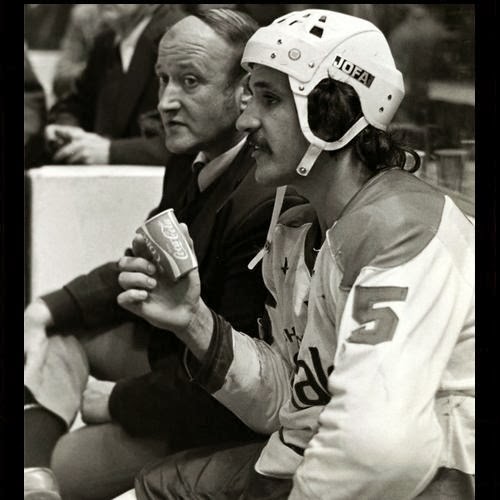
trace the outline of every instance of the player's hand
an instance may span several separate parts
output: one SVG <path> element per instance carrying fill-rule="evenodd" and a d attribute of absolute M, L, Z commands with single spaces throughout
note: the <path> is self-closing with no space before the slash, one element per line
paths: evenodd
<path fill-rule="evenodd" d="M 58 163 L 88 165 L 100 165 L 109 164 L 110 147 L 111 141 L 106 138 L 94 133 L 85 132 L 74 138 L 68 143 L 58 149 L 53 158 L 53 161 Z"/>
<path fill-rule="evenodd" d="M 46 360 L 48 344 L 48 339 L 46 331 L 48 327 L 52 325 L 52 316 L 46 304 L 41 300 L 36 300 L 26 307 L 24 315 L 24 372 L 27 379 L 37 375 L 41 370 Z"/>
<path fill-rule="evenodd" d="M 198 310 L 200 303 L 200 280 L 198 270 L 194 269 L 178 281 L 174 283 L 167 275 L 158 273 L 144 239 L 141 235 L 136 235 L 133 241 L 133 246 L 135 257 L 122 257 L 118 264 L 120 269 L 119 282 L 125 291 L 117 297 L 119 305 L 131 312 L 143 318 L 158 328 L 172 331 L 181 335 L 188 327 Z M 185 224 L 180 224 L 181 228 L 192 248 L 192 242 L 187 231 Z"/>
<path fill-rule="evenodd" d="M 115 382 L 95 380 L 90 379 L 84 392 L 83 392 L 81 409 L 83 421 L 88 424 L 100 424 L 112 421 L 109 411 L 109 399 L 112 391 L 115 385 Z"/>

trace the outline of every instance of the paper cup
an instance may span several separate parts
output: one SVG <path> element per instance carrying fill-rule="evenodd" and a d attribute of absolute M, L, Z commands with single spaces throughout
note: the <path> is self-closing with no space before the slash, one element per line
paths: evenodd
<path fill-rule="evenodd" d="M 198 266 L 197 259 L 188 242 L 181 230 L 173 209 L 167 209 L 148 220 L 139 227 L 136 232 L 144 237 L 147 246 L 152 255 L 160 273 L 168 275 L 175 280 L 179 279 L 190 271 Z"/>

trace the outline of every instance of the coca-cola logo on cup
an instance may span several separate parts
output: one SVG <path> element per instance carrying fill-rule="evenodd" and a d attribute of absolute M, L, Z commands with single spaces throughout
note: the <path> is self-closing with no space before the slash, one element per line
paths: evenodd
<path fill-rule="evenodd" d="M 171 254 L 176 258 L 182 260 L 188 259 L 189 256 L 187 252 L 184 248 L 180 240 L 180 237 L 175 227 L 171 221 L 167 220 L 159 220 L 158 223 L 162 234 L 168 241 L 172 249 Z"/>

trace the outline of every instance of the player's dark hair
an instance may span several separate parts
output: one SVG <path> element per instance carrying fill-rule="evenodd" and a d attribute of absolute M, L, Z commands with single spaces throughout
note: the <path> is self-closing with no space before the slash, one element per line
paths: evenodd
<path fill-rule="evenodd" d="M 323 140 L 330 142 L 338 139 L 363 115 L 358 95 L 350 85 L 327 78 L 320 82 L 310 94 L 308 98 L 308 107 L 309 125 L 313 133 Z M 392 167 L 405 168 L 407 153 L 414 158 L 414 165 L 407 169 L 412 172 L 416 171 L 420 165 L 420 158 L 416 152 L 404 145 L 395 141 L 389 133 L 368 125 L 350 142 L 360 160 L 374 173 Z M 335 155 L 335 150 L 330 153 Z"/>
<path fill-rule="evenodd" d="M 212 28 L 212 29 L 235 49 L 235 56 L 229 71 L 229 83 L 232 84 L 243 76 L 245 72 L 240 63 L 246 43 L 258 28 L 259 26 L 255 20 L 247 14 L 236 10 L 225 8 L 213 8 L 196 12 L 192 14 Z"/>

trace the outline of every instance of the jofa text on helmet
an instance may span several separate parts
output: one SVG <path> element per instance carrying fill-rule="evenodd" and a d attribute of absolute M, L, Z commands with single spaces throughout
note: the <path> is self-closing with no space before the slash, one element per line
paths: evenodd
<path fill-rule="evenodd" d="M 374 76 L 365 70 L 351 62 L 340 56 L 341 55 L 336 55 L 332 64 L 345 73 L 352 77 L 369 88 L 374 80 Z"/>

